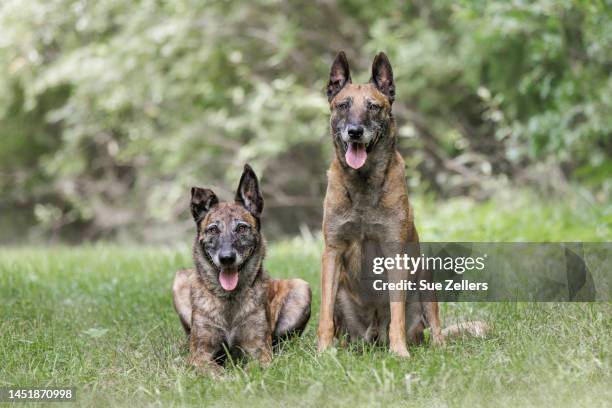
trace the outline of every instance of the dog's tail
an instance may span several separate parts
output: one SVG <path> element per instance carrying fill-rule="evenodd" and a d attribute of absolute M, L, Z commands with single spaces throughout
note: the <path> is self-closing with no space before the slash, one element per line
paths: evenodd
<path fill-rule="evenodd" d="M 451 325 L 447 327 L 442 330 L 442 335 L 445 339 L 451 337 L 456 337 L 466 335 L 470 335 L 476 337 L 484 337 L 490 331 L 490 326 L 486 322 L 480 321 L 469 321 Z"/>

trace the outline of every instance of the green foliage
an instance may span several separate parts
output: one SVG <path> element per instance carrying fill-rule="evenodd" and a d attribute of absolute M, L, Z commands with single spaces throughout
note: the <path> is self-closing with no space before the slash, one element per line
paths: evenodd
<path fill-rule="evenodd" d="M 284 344 L 267 370 L 253 364 L 229 368 L 220 380 L 197 375 L 186 366 L 187 342 L 172 305 L 170 289 L 174 271 L 191 264 L 187 242 L 172 248 L 115 246 L 103 245 L 38 249 L 0 249 L 0 382 L 4 387 L 43 384 L 47 386 L 76 386 L 79 406 L 129 405 L 281 406 L 345 406 L 410 405 L 490 406 L 493 400 L 500 405 L 549 406 L 605 406 L 611 397 L 611 304 L 463 303 L 441 305 L 443 326 L 474 318 L 488 321 L 494 329 L 486 339 L 465 338 L 452 340 L 443 351 L 427 346 L 410 348 L 410 360 L 399 360 L 380 347 L 339 348 L 321 356 L 315 352 L 315 335 L 320 296 L 319 276 L 322 245 L 319 240 L 305 237 L 270 244 L 265 267 L 274 278 L 301 277 L 309 282 L 313 290 L 313 313 L 303 337 Z M 423 241 L 449 240 L 563 241 L 570 237 L 592 241 L 611 241 L 612 214 L 572 202 L 545 203 L 526 193 L 511 201 L 504 197 L 479 205 L 464 199 L 454 199 L 434 206 L 427 200 L 417 201 L 417 223 Z"/>
<path fill-rule="evenodd" d="M 564 242 L 573 241 L 596 242 L 612 242 L 612 204 L 601 206 L 595 202 L 585 199 L 586 194 L 577 194 L 560 201 L 550 201 L 528 191 L 507 191 L 499 193 L 494 199 L 479 203 L 464 197 L 459 197 L 440 202 L 423 199 L 415 200 L 416 225 L 422 241 L 452 241 L 511 242 L 517 241 L 528 242 Z"/>
<path fill-rule="evenodd" d="M 267 267 L 274 277 L 298 276 L 309 281 L 314 291 L 313 316 L 303 336 L 283 344 L 269 368 L 263 370 L 255 364 L 229 367 L 221 378 L 199 376 L 187 366 L 187 341 L 171 304 L 170 289 L 173 271 L 190 263 L 187 246 L 171 249 L 95 245 L 75 248 L 0 250 L 0 380 L 4 387 L 21 387 L 42 384 L 49 387 L 76 386 L 78 406 L 276 406 L 463 406 L 467 407 L 499 405 L 544 406 L 606 406 L 611 398 L 611 304 L 607 303 L 544 303 L 441 304 L 443 325 L 474 319 L 486 319 L 494 328 L 486 339 L 463 338 L 450 341 L 445 349 L 436 349 L 428 345 L 410 348 L 411 359 L 398 360 L 381 347 L 336 348 L 323 355 L 316 354 L 315 337 L 320 295 L 318 281 L 320 253 L 319 244 L 298 239 L 270 247 Z"/>
<path fill-rule="evenodd" d="M 54 236 L 78 231 L 78 239 L 106 237 L 110 234 L 146 232 L 147 239 L 162 239 L 187 227 L 175 228 L 177 219 L 185 219 L 186 193 L 191 185 L 208 185 L 229 198 L 243 163 L 249 161 L 263 177 L 267 206 L 276 215 L 270 225 L 274 232 L 296 232 L 302 223 L 314 229 L 319 225 L 325 170 L 331 148 L 327 135 L 327 103 L 322 94 L 331 59 L 337 50 L 346 49 L 357 79 L 366 80 L 374 52 L 385 50 L 393 63 L 399 96 L 394 109 L 400 124 L 400 148 L 407 158 L 411 184 L 447 195 L 466 194 L 487 196 L 500 179 L 557 187 L 568 179 L 588 184 L 600 202 L 610 198 L 612 106 L 610 5 L 603 1 L 423 2 L 407 3 L 398 1 L 284 2 L 265 0 L 230 2 L 180 0 L 127 2 L 123 1 L 15 0 L 0 4 L 0 160 L 0 188 L 3 192 L 2 210 L 21 208 L 20 214 Z M 156 236 L 146 227 L 153 224 L 163 226 Z"/>

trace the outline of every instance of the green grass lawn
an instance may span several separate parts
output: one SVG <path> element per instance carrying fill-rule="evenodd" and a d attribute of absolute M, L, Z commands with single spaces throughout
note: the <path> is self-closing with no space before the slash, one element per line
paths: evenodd
<path fill-rule="evenodd" d="M 486 339 L 457 338 L 440 351 L 426 346 L 411 348 L 411 359 L 401 360 L 378 348 L 335 349 L 320 356 L 315 353 L 315 327 L 318 316 L 320 241 L 302 238 L 270 244 L 266 266 L 274 277 L 300 276 L 313 285 L 313 317 L 303 337 L 285 343 L 269 368 L 264 370 L 254 364 L 228 368 L 222 378 L 214 379 L 197 375 L 185 365 L 188 344 L 172 307 L 170 290 L 174 269 L 190 265 L 188 242 L 176 248 L 146 248 L 106 245 L 45 249 L 0 249 L 0 386 L 32 387 L 76 386 L 79 405 L 120 405 L 277 406 L 471 406 L 475 405 L 518 406 L 609 406 L 612 399 L 611 353 L 612 308 L 610 303 L 585 304 L 475 303 L 442 304 L 442 318 L 444 325 L 468 319 L 481 319 L 491 322 L 494 328 Z M 424 200 L 416 204 L 422 240 L 531 240 L 535 241 L 576 240 L 610 241 L 610 210 L 571 202 L 543 202 L 524 194 L 519 200 L 475 204 L 461 199 L 438 205 Z"/>

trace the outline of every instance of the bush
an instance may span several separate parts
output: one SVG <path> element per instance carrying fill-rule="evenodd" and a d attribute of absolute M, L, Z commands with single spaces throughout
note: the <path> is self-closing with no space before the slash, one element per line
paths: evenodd
<path fill-rule="evenodd" d="M 3 192 L 3 209 L 38 225 L 36 232 L 59 237 L 100 238 L 124 234 L 162 240 L 187 228 L 186 195 L 190 185 L 208 185 L 229 199 L 243 163 L 249 161 L 262 177 L 267 209 L 276 215 L 269 222 L 272 233 L 294 233 L 303 226 L 318 227 L 330 145 L 327 133 L 327 102 L 322 94 L 333 53 L 344 48 L 358 79 L 366 81 L 373 53 L 385 49 L 393 64 L 399 93 L 395 108 L 399 123 L 400 147 L 406 158 L 412 186 L 445 196 L 461 194 L 486 197 L 498 183 L 533 184 L 559 189 L 569 180 L 587 184 L 600 201 L 609 198 L 612 167 L 610 50 L 612 46 L 611 9 L 601 2 L 575 1 L 414 2 L 382 1 L 373 6 L 370 1 L 310 2 L 306 1 L 198 2 L 174 0 L 163 2 L 127 2 L 110 0 L 90 2 L 24 0 L 4 2 L 0 7 L 0 112 L 0 186 Z"/>

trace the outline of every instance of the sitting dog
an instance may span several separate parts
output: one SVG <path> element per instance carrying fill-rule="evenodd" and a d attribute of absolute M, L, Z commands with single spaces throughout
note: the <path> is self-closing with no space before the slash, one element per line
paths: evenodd
<path fill-rule="evenodd" d="M 191 212 L 196 225 L 196 235 L 193 247 L 193 257 L 195 268 L 177 271 L 173 286 L 173 302 L 183 327 L 189 336 L 190 364 L 204 371 L 217 371 L 228 355 L 234 358 L 245 356 L 255 358 L 266 366 L 271 360 L 273 342 L 294 334 L 301 335 L 310 317 L 311 293 L 308 283 L 300 279 L 271 279 L 264 270 L 265 241 L 261 231 L 260 215 L 263 209 L 263 200 L 256 175 L 249 165 L 245 165 L 235 197 L 234 202 L 220 202 L 212 190 L 194 187 L 191 191 Z"/>
<path fill-rule="evenodd" d="M 423 341 L 425 328 L 430 327 L 432 344 L 441 346 L 447 336 L 465 333 L 481 335 L 487 327 L 483 322 L 466 322 L 442 330 L 435 296 L 406 299 L 404 293 L 391 297 L 386 305 L 372 301 L 360 293 L 360 276 L 365 243 L 376 244 L 386 257 L 397 254 L 394 243 L 401 247 L 412 245 L 418 248 L 419 239 L 414 222 L 414 215 L 408 199 L 404 160 L 397 150 L 396 124 L 392 113 L 395 91 L 392 67 L 386 55 L 381 52 L 373 59 L 370 83 L 353 84 L 346 55 L 340 51 L 331 67 L 327 91 L 331 114 L 330 131 L 335 153 L 328 172 L 328 183 L 324 205 L 323 231 L 325 244 L 322 262 L 321 281 L 321 309 L 318 330 L 318 348 L 321 352 L 329 347 L 335 337 L 346 337 L 350 340 L 378 341 L 387 342 L 391 351 L 400 356 L 409 356 L 405 342 L 419 343 Z M 408 279 L 431 280 L 431 271 L 421 270 L 411 278 L 406 271 L 390 271 L 389 280 L 396 282 Z"/>

